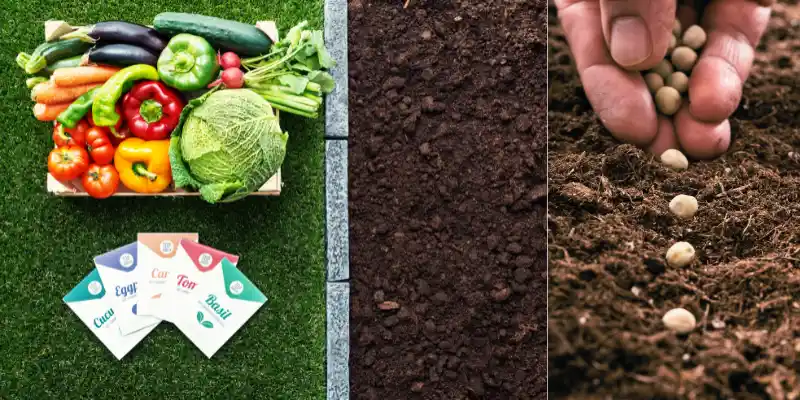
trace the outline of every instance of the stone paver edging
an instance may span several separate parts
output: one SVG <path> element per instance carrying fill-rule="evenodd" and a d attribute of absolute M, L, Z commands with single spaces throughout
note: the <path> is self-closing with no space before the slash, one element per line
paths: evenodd
<path fill-rule="evenodd" d="M 349 400 L 350 387 L 349 382 L 349 309 L 350 305 L 349 262 L 348 169 L 348 74 L 347 25 L 348 21 L 347 0 L 325 0 L 324 11 L 325 25 L 324 29 L 325 45 L 338 64 L 330 70 L 336 85 L 334 91 L 326 96 L 325 103 L 325 218 L 326 288 L 326 368 L 327 400 Z"/>

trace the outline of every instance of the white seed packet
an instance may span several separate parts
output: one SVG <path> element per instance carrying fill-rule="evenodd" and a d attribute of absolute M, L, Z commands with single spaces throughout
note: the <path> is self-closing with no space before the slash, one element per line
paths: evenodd
<path fill-rule="evenodd" d="M 139 269 L 142 264 L 138 262 L 137 250 L 138 246 L 137 241 L 95 257 L 94 262 L 107 291 L 107 295 L 118 319 L 118 327 L 122 335 L 127 335 L 150 326 L 154 326 L 160 322 L 158 318 L 138 314 L 138 303 L 141 299 L 140 293 L 141 285 L 139 281 Z"/>
<path fill-rule="evenodd" d="M 138 233 L 138 260 L 141 267 L 138 272 L 141 289 L 141 299 L 138 304 L 138 315 L 154 315 L 160 307 L 170 307 L 171 305 L 162 302 L 160 297 L 167 284 L 170 274 L 173 268 L 173 259 L 176 254 L 180 240 L 185 239 L 197 242 L 199 238 L 198 233 Z"/>
<path fill-rule="evenodd" d="M 98 271 L 94 269 L 74 288 L 63 298 L 64 302 L 111 352 L 117 359 L 121 359 L 155 328 L 156 324 L 126 336 L 121 334 L 117 325 L 119 320 L 116 312 L 111 303 L 109 296 Z"/>
<path fill-rule="evenodd" d="M 185 305 L 192 303 L 192 295 L 204 280 L 203 275 L 219 267 L 223 257 L 236 266 L 239 257 L 190 240 L 182 239 L 179 244 L 176 254 L 173 259 L 172 270 L 160 300 L 162 305 L 166 305 L 153 310 L 156 317 L 169 321 L 173 321 L 175 312 L 180 312 Z"/>
<path fill-rule="evenodd" d="M 247 320 L 268 300 L 237 267 L 226 258 L 222 258 L 220 263 L 208 271 L 198 275 L 198 282 L 190 301 L 178 307 L 173 316 L 173 323 L 209 358 L 242 327 Z"/>

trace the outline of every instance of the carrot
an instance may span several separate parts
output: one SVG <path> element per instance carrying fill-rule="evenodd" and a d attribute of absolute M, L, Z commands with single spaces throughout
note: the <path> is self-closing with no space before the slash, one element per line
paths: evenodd
<path fill-rule="evenodd" d="M 37 85 L 32 91 L 32 97 L 35 102 L 46 104 L 56 104 L 69 102 L 73 101 L 88 91 L 100 85 L 96 83 L 69 87 L 61 87 L 56 85 L 53 81 L 51 81 Z"/>
<path fill-rule="evenodd" d="M 84 66 L 82 67 L 75 67 L 58 69 L 53 73 L 52 78 L 56 85 L 60 87 L 70 87 L 95 83 L 103 83 L 120 70 L 114 67 L 106 66 Z"/>
<path fill-rule="evenodd" d="M 38 103 L 34 106 L 33 111 L 35 117 L 40 121 L 55 121 L 58 116 L 69 107 L 71 103 L 67 102 L 68 103 L 54 104 L 46 104 Z"/>

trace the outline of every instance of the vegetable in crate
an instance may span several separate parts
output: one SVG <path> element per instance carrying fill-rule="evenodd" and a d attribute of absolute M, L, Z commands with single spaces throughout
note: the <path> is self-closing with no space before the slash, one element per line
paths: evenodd
<path fill-rule="evenodd" d="M 45 70 L 46 73 L 51 74 L 60 69 L 65 68 L 80 67 L 85 56 L 86 55 L 82 54 L 76 56 L 63 59 L 56 62 L 52 64 L 47 66 Z"/>
<path fill-rule="evenodd" d="M 64 182 L 79 178 L 88 169 L 89 161 L 89 157 L 87 152 L 83 147 L 73 145 L 55 148 L 51 151 L 48 157 L 48 170 L 53 177 L 58 180 Z"/>
<path fill-rule="evenodd" d="M 52 81 L 47 81 L 49 82 L 42 83 L 34 87 L 31 93 L 33 101 L 44 104 L 52 104 L 71 103 L 89 91 L 101 85 L 99 84 L 88 84 L 70 87 L 62 87 L 58 86 Z"/>
<path fill-rule="evenodd" d="M 113 165 L 100 165 L 92 164 L 83 175 L 82 182 L 85 191 L 93 198 L 102 199 L 109 197 L 114 194 L 117 190 L 120 180 L 119 174 Z"/>
<path fill-rule="evenodd" d="M 85 84 L 95 84 L 104 83 L 120 70 L 119 68 L 108 66 L 81 66 L 83 67 L 62 68 L 53 72 L 51 78 L 56 85 L 62 87 L 68 87 L 77 86 Z"/>
<path fill-rule="evenodd" d="M 160 78 L 168 85 L 182 91 L 191 91 L 203 88 L 215 78 L 219 70 L 219 66 L 214 48 L 204 38 L 188 34 L 179 34 L 172 38 L 158 59 L 158 70 Z"/>
<path fill-rule="evenodd" d="M 194 14 L 167 12 L 156 15 L 154 22 L 154 26 L 157 31 L 170 36 L 187 33 L 205 38 L 216 48 L 237 53 L 244 56 L 255 56 L 269 52 L 272 45 L 270 38 L 255 26 L 239 22 L 226 20 L 218 18 Z"/>
<path fill-rule="evenodd" d="M 108 128 L 112 133 L 112 140 L 119 140 L 119 142 L 126 138 L 130 136 L 129 131 L 127 136 L 124 135 L 122 130 L 123 126 L 123 118 L 120 118 L 117 123 L 113 128 Z M 87 119 L 91 127 L 92 126 L 99 126 L 94 123 L 91 112 L 87 112 Z M 115 111 L 118 115 L 122 115 L 122 109 L 119 103 L 115 107 Z M 115 141 L 116 145 L 119 143 Z"/>
<path fill-rule="evenodd" d="M 160 82 L 152 81 L 144 81 L 135 85 L 128 94 L 124 97 L 122 105 L 124 118 L 134 136 L 147 140 L 156 140 L 168 138 L 177 125 L 184 105 L 180 97 Z"/>
<path fill-rule="evenodd" d="M 114 165 L 119 173 L 122 183 L 128 188 L 139 193 L 158 193 L 164 191 L 170 184 L 172 180 L 169 154 L 170 140 L 163 140 L 145 141 L 139 138 L 129 138 L 122 142 L 117 149 L 114 158 Z"/>
<path fill-rule="evenodd" d="M 63 112 L 58 116 L 57 121 L 61 124 L 69 128 L 74 128 L 86 115 L 91 109 L 93 102 L 93 97 L 98 88 L 93 88 L 78 98 Z"/>
<path fill-rule="evenodd" d="M 84 42 L 78 39 L 72 39 L 49 43 L 45 43 L 37 47 L 31 55 L 23 52 L 19 53 L 16 59 L 17 64 L 29 74 L 34 74 L 40 72 L 48 66 L 60 60 L 80 55 L 90 49 L 92 45 Z"/>
<path fill-rule="evenodd" d="M 282 132 L 272 108 L 262 97 L 247 89 L 231 89 L 211 92 L 187 103 L 178 126 L 173 133 L 170 148 L 173 178 L 178 188 L 198 188 L 202 198 L 210 203 L 235 201 L 258 189 L 278 171 L 284 159 L 288 135 Z"/>
<path fill-rule="evenodd" d="M 55 121 L 59 115 L 69 107 L 71 103 L 52 104 L 48 104 L 36 103 L 33 108 L 33 113 L 37 120 L 42 121 Z"/>
<path fill-rule="evenodd" d="M 53 140 L 56 146 L 56 147 L 73 146 L 78 146 L 83 147 L 86 143 L 86 134 L 89 129 L 88 123 L 84 121 L 80 121 L 71 128 L 66 127 L 60 123 L 56 123 L 53 130 Z"/>
<path fill-rule="evenodd" d="M 132 85 L 134 81 L 143 80 L 158 80 L 158 72 L 154 67 L 147 65 L 134 65 L 121 70 L 105 83 L 95 94 L 92 109 L 92 120 L 94 125 L 110 127 L 113 134 L 117 135 L 117 126 L 121 117 L 116 111 L 117 109 L 116 104 L 123 92 L 128 90 Z"/>
<path fill-rule="evenodd" d="M 86 133 L 86 141 L 87 149 L 92 159 L 96 164 L 103 165 L 111 164 L 114 159 L 115 150 L 113 145 L 109 138 L 109 134 L 105 128 L 97 127 L 91 127 Z"/>
<path fill-rule="evenodd" d="M 156 54 L 160 53 L 168 43 L 155 29 L 133 23 L 122 21 L 105 21 L 91 26 L 79 27 L 73 32 L 65 34 L 60 39 L 67 39 L 76 38 L 91 43 L 99 42 L 102 43 L 123 43 L 143 47 Z"/>
<path fill-rule="evenodd" d="M 100 46 L 93 48 L 85 57 L 85 63 L 92 62 L 90 63 L 104 64 L 123 67 L 141 64 L 157 66 L 158 56 L 145 48 L 127 44 L 107 44 L 109 45 Z"/>

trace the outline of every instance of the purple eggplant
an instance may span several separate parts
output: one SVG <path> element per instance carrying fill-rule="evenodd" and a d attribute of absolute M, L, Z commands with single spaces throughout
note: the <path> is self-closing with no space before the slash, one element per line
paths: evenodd
<path fill-rule="evenodd" d="M 156 66 L 158 59 L 157 55 L 142 47 L 126 44 L 109 44 L 107 45 L 99 45 L 90 50 L 88 54 L 88 61 L 92 63 L 116 66 L 122 67 L 139 64 L 144 64 Z"/>
<path fill-rule="evenodd" d="M 61 36 L 61 39 L 77 38 L 87 42 L 102 44 L 127 44 L 142 47 L 148 50 L 152 53 L 159 54 L 166 46 L 168 42 L 154 29 L 144 26 L 132 23 L 121 21 L 108 21 L 98 23 L 94 25 L 77 28 L 75 31 Z"/>

